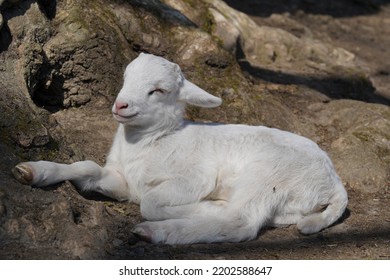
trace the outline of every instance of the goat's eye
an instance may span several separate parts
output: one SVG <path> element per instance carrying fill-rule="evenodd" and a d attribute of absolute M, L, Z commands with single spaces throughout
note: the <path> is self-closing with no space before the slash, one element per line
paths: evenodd
<path fill-rule="evenodd" d="M 155 89 L 149 92 L 148 95 L 153 95 L 155 93 L 164 93 L 164 90 L 158 88 L 156 89 Z"/>

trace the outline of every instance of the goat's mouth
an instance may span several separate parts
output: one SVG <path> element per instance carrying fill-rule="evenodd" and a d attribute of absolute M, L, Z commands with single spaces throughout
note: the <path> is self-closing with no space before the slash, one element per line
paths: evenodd
<path fill-rule="evenodd" d="M 113 112 L 113 115 L 116 120 L 120 122 L 125 122 L 129 120 L 134 118 L 139 115 L 139 112 L 134 113 L 129 115 L 122 115 L 115 112 Z"/>

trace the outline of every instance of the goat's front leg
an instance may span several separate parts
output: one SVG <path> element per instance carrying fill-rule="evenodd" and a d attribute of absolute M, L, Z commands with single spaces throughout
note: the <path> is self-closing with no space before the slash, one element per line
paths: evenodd
<path fill-rule="evenodd" d="M 16 179 L 20 182 L 24 184 L 40 187 L 47 186 L 67 180 L 71 181 L 76 187 L 82 191 L 95 191 L 112 198 L 121 201 L 129 199 L 129 193 L 126 181 L 118 169 L 113 166 L 109 166 L 101 167 L 93 161 L 82 161 L 71 164 L 63 164 L 46 161 L 38 161 L 36 162 L 27 162 L 21 163 L 14 167 L 12 171 Z"/>

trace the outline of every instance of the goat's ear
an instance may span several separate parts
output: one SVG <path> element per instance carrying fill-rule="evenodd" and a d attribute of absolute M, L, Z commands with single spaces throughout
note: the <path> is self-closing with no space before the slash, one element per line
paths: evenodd
<path fill-rule="evenodd" d="M 187 103 L 191 105 L 208 108 L 212 108 L 217 107 L 221 105 L 222 101 L 221 99 L 208 93 L 202 89 L 184 78 L 184 80 L 181 88 L 180 88 L 178 100 Z"/>

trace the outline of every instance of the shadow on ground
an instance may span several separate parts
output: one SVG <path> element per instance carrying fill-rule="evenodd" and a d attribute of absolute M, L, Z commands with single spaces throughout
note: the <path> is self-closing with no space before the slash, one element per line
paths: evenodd
<path fill-rule="evenodd" d="M 385 5 L 390 4 L 390 0 L 341 0 L 337 1 L 327 0 L 320 1 L 312 0 L 268 0 L 260 1 L 254 0 L 250 1 L 232 0 L 226 0 L 225 2 L 230 6 L 249 15 L 267 17 L 274 13 L 294 13 L 301 11 L 311 14 L 317 14 L 328 15 L 336 18 L 372 14 L 376 13 Z"/>
<path fill-rule="evenodd" d="M 350 99 L 362 101 L 370 103 L 374 103 L 386 105 L 390 105 L 390 100 L 387 98 L 377 93 L 376 89 L 368 78 L 360 75 L 342 76 L 331 75 L 327 76 L 323 76 L 299 75 L 272 70 L 251 65 L 246 59 L 244 53 L 239 44 L 237 44 L 237 49 L 236 58 L 242 70 L 252 76 L 258 79 L 272 83 L 284 85 L 302 85 L 315 90 L 327 96 L 331 99 Z"/>
<path fill-rule="evenodd" d="M 188 258 L 201 259 L 209 259 L 216 255 L 218 258 L 241 259 L 247 258 L 250 259 L 289 259 L 289 255 L 293 253 L 295 254 L 290 256 L 300 256 L 299 251 L 305 252 L 309 249 L 311 254 L 306 257 L 309 258 L 333 259 L 338 259 L 337 255 L 337 251 L 348 251 L 352 254 L 346 258 L 353 258 L 353 251 L 351 247 L 360 248 L 370 244 L 390 244 L 390 227 L 386 229 L 372 229 L 362 232 L 334 233 L 319 233 L 314 235 L 306 236 L 296 234 L 293 238 L 275 238 L 263 240 L 261 235 L 257 240 L 248 242 L 236 243 L 208 244 L 178 245 L 173 246 L 165 245 L 150 244 L 145 242 L 138 242 L 131 246 L 125 246 L 106 256 L 107 259 L 184 259 Z M 388 258 L 389 254 L 384 253 L 380 258 Z M 271 230 L 270 234 L 274 235 L 279 229 Z M 296 228 L 291 228 L 292 232 Z"/>

